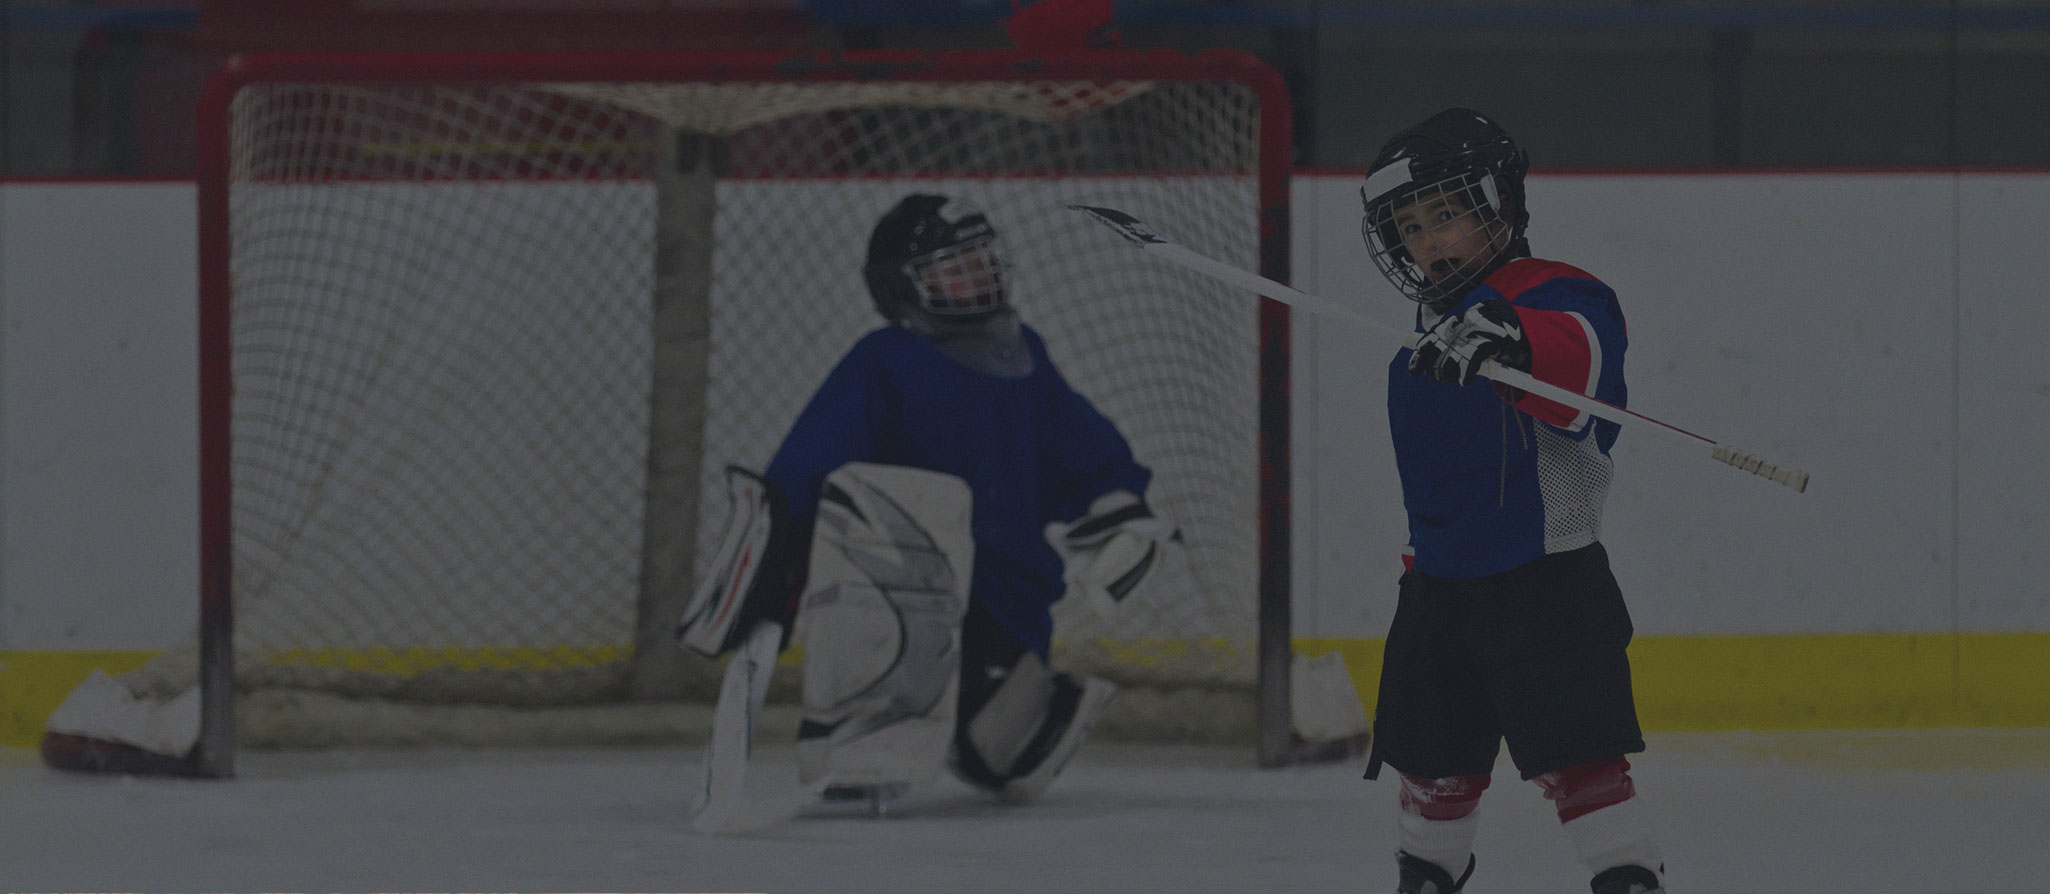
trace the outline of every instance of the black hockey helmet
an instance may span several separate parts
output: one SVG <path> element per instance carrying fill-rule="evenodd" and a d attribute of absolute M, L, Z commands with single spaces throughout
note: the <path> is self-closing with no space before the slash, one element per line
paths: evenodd
<path fill-rule="evenodd" d="M 1414 300 L 1442 310 L 1507 261 L 1530 255 L 1524 233 L 1528 221 L 1523 184 L 1529 157 L 1500 125 L 1483 113 L 1467 108 L 1450 108 L 1390 138 L 1375 158 L 1361 191 L 1364 209 L 1362 233 L 1377 268 L 1402 292 Z M 1445 256 L 1420 262 L 1412 256 L 1396 214 L 1403 208 L 1443 195 L 1477 223 L 1474 236 L 1448 247 Z"/>
<path fill-rule="evenodd" d="M 1005 293 L 1006 263 L 994 229 L 980 209 L 964 200 L 929 194 L 912 194 L 881 216 L 870 237 L 864 275 L 877 311 L 888 320 L 930 334 L 978 324 L 1010 309 Z"/>

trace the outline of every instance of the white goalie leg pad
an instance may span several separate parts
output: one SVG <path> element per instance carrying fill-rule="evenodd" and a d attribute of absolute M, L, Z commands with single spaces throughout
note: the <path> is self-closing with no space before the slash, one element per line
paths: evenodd
<path fill-rule="evenodd" d="M 798 612 L 799 636 L 804 644 L 803 693 L 804 714 L 799 736 L 800 776 L 806 782 L 827 778 L 838 785 L 878 785 L 926 781 L 939 773 L 952 736 L 958 694 L 962 620 L 966 612 L 973 557 L 970 490 L 959 477 L 905 467 L 858 463 L 837 470 L 825 480 L 812 549 L 809 581 Z"/>
<path fill-rule="evenodd" d="M 973 753 L 965 755 L 957 750 L 950 765 L 957 776 L 975 786 L 993 791 L 1013 802 L 1026 802 L 1044 793 L 1083 743 L 1094 723 L 1115 694 L 1118 687 L 1106 680 L 1052 672 L 1035 654 L 1028 652 L 1013 666 L 995 692 L 967 723 L 964 746 Z"/>
<path fill-rule="evenodd" d="M 990 772 L 998 779 L 1011 779 L 1023 753 L 1046 722 L 1056 693 L 1055 676 L 1035 654 L 1028 652 L 1009 671 L 997 689 L 967 723 L 967 741 Z"/>
<path fill-rule="evenodd" d="M 675 631 L 681 645 L 711 658 L 739 645 L 752 623 L 769 602 L 785 600 L 794 583 L 788 579 L 792 557 L 782 502 L 773 485 L 760 475 L 738 466 L 727 466 L 725 477 L 729 506 L 726 530 L 710 561 L 705 565 Z"/>

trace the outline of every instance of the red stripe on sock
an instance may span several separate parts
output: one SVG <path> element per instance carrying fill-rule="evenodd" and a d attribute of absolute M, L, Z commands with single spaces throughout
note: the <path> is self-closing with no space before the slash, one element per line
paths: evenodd
<path fill-rule="evenodd" d="M 1535 778 L 1547 798 L 1553 801 L 1561 823 L 1568 822 L 1603 808 L 1634 798 L 1634 783 L 1628 774 L 1629 762 L 1621 757 L 1613 757 L 1543 774 Z"/>
<path fill-rule="evenodd" d="M 1491 782 L 1488 773 L 1438 778 L 1419 777 L 1401 773 L 1402 788 L 1399 800 L 1400 810 L 1433 821 L 1457 820 L 1471 814 L 1477 807 L 1481 796 Z"/>

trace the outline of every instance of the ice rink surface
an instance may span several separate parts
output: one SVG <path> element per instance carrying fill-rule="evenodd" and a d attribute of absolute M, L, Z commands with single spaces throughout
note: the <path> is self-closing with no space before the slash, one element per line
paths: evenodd
<path fill-rule="evenodd" d="M 1395 785 L 1361 780 L 1362 762 L 1257 770 L 1249 753 L 1229 749 L 1091 743 L 1042 802 L 1019 809 L 984 800 L 948 777 L 910 793 L 882 820 L 857 805 L 832 805 L 753 838 L 705 838 L 685 831 L 686 790 L 697 769 L 695 750 L 378 751 L 243 753 L 234 781 L 101 778 L 54 773 L 18 749 L 0 755 L 0 891 L 155 891 L 1000 892 L 1392 892 Z M 1634 763 L 1639 792 L 1661 830 L 1674 894 L 2004 894 L 2050 891 L 2050 730 L 1921 730 L 1856 732 L 1657 734 Z M 1547 802 L 1504 761 L 1483 804 L 1477 871 L 1466 894 L 1571 894 L 1588 890 Z M 788 753 L 769 752 L 770 774 L 789 774 Z"/>

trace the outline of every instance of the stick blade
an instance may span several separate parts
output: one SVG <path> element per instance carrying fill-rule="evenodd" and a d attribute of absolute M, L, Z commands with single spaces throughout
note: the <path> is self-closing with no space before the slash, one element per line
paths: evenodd
<path fill-rule="evenodd" d="M 1128 240 L 1138 244 L 1159 244 L 1166 242 L 1158 234 L 1137 218 L 1118 210 L 1105 207 L 1074 204 L 1070 204 L 1068 208 L 1082 212 L 1115 231 Z"/>

